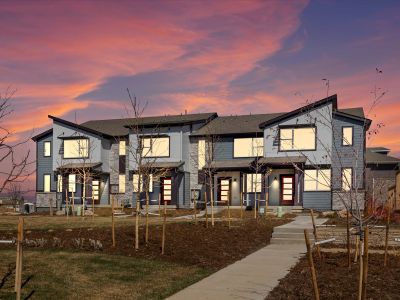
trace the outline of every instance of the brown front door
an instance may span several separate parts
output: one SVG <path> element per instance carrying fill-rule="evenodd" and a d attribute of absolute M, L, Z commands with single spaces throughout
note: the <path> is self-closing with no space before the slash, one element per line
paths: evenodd
<path fill-rule="evenodd" d="M 227 205 L 229 200 L 229 204 L 230 203 L 231 187 L 231 179 L 229 178 L 220 178 L 219 181 L 219 201 L 222 201 L 218 204 L 223 205 Z"/>
<path fill-rule="evenodd" d="M 281 178 L 280 182 L 281 190 L 280 201 L 281 199 L 281 205 L 285 205 L 290 206 L 294 205 L 295 190 L 294 187 L 294 176 L 292 175 L 282 175 Z"/>
<path fill-rule="evenodd" d="M 165 200 L 166 204 L 170 204 L 171 203 L 172 195 L 172 178 L 170 177 L 164 177 L 166 178 L 162 178 L 161 183 L 162 181 L 161 190 L 161 202 L 163 205 Z"/>

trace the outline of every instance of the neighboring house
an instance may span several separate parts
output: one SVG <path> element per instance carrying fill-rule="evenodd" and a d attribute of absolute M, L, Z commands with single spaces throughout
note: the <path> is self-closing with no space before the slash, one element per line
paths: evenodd
<path fill-rule="evenodd" d="M 366 175 L 367 198 L 375 201 L 377 205 L 385 203 L 387 200 L 388 192 L 389 188 L 396 184 L 396 173 L 398 172 L 400 165 L 400 159 L 389 155 L 390 149 L 382 147 L 372 147 L 366 149 L 366 166 L 367 164 Z"/>
<path fill-rule="evenodd" d="M 255 199 L 268 200 L 268 206 L 286 205 L 321 210 L 341 209 L 350 194 L 363 200 L 365 195 L 365 174 L 364 169 L 366 134 L 371 122 L 364 115 L 362 108 L 338 109 L 336 95 L 287 113 L 228 116 L 219 116 L 215 113 L 211 113 L 148 117 L 137 119 L 118 119 L 89 121 L 79 125 L 50 116 L 54 127 L 32 138 L 37 144 L 37 207 L 47 208 L 51 202 L 55 206 L 65 205 L 66 196 L 75 198 L 77 202 L 82 201 L 82 184 L 73 172 L 84 167 L 90 171 L 90 179 L 85 198 L 90 203 L 93 198 L 96 205 L 110 205 L 110 195 L 114 195 L 126 203 L 134 203 L 136 195 L 135 191 L 139 191 L 136 160 L 132 152 L 140 142 L 142 152 L 146 148 L 146 159 L 153 162 L 152 167 L 167 170 L 161 178 L 151 178 L 150 189 L 150 204 L 158 204 L 158 199 L 179 208 L 192 206 L 192 195 L 196 191 L 200 199 L 204 200 L 205 188 L 206 169 L 212 169 L 213 196 L 216 205 L 240 205 L 242 198 L 245 205 L 254 205 Z M 207 162 L 206 155 L 207 150 L 212 148 L 212 160 Z M 135 129 L 140 128 L 139 138 Z M 145 199 L 141 192 L 140 199 Z"/>

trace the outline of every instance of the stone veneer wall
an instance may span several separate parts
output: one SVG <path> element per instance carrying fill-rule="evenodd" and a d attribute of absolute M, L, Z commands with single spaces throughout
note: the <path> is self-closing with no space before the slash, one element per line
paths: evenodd
<path fill-rule="evenodd" d="M 356 206 L 356 200 L 361 209 L 364 209 L 365 195 L 365 191 L 360 191 L 356 194 L 355 192 L 349 193 L 351 192 L 332 191 L 332 210 L 340 210 L 345 209 L 344 203 L 342 202 L 350 203 L 351 199 L 353 202 L 353 208 L 357 207 Z"/>

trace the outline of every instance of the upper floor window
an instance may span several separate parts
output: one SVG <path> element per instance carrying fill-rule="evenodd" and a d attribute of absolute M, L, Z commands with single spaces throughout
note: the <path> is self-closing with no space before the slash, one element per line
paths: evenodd
<path fill-rule="evenodd" d="M 342 189 L 345 191 L 349 191 L 352 187 L 352 168 L 343 168 L 342 171 Z"/>
<path fill-rule="evenodd" d="M 282 151 L 309 150 L 316 150 L 316 127 L 300 127 L 298 128 L 279 128 L 279 134 L 280 146 L 279 150 Z"/>
<path fill-rule="evenodd" d="M 143 137 L 142 140 L 142 156 L 145 157 L 169 157 L 170 140 L 169 137 Z"/>
<path fill-rule="evenodd" d="M 50 157 L 51 155 L 51 142 L 49 141 L 45 141 L 44 144 L 44 154 L 43 152 L 44 157 Z"/>
<path fill-rule="evenodd" d="M 81 138 L 77 139 L 68 139 L 64 140 L 64 158 L 88 158 L 89 154 L 89 140 L 86 138 Z"/>
<path fill-rule="evenodd" d="M 206 144 L 204 139 L 200 139 L 198 142 L 198 169 L 201 170 L 206 164 Z"/>
<path fill-rule="evenodd" d="M 44 181 L 44 187 L 43 191 L 46 192 L 50 192 L 51 188 L 51 175 L 49 174 L 45 174 L 43 179 Z"/>
<path fill-rule="evenodd" d="M 317 170 L 315 169 L 304 170 L 304 191 L 329 191 L 331 188 L 331 171 L 332 170 L 328 169 Z"/>
<path fill-rule="evenodd" d="M 252 157 L 263 156 L 263 138 L 261 137 L 259 138 L 235 138 L 234 141 L 234 157 Z"/>
<path fill-rule="evenodd" d="M 342 146 L 352 146 L 353 144 L 353 127 L 342 127 Z"/>
<path fill-rule="evenodd" d="M 119 144 L 119 155 L 122 156 L 126 155 L 126 141 L 120 141 Z"/>

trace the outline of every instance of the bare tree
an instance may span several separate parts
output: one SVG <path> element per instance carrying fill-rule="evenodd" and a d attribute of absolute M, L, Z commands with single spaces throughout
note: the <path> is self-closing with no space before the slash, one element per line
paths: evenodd
<path fill-rule="evenodd" d="M 7 189 L 13 205 L 15 212 L 18 206 L 19 207 L 23 204 L 23 200 L 21 186 L 19 183 L 11 183 Z"/>

